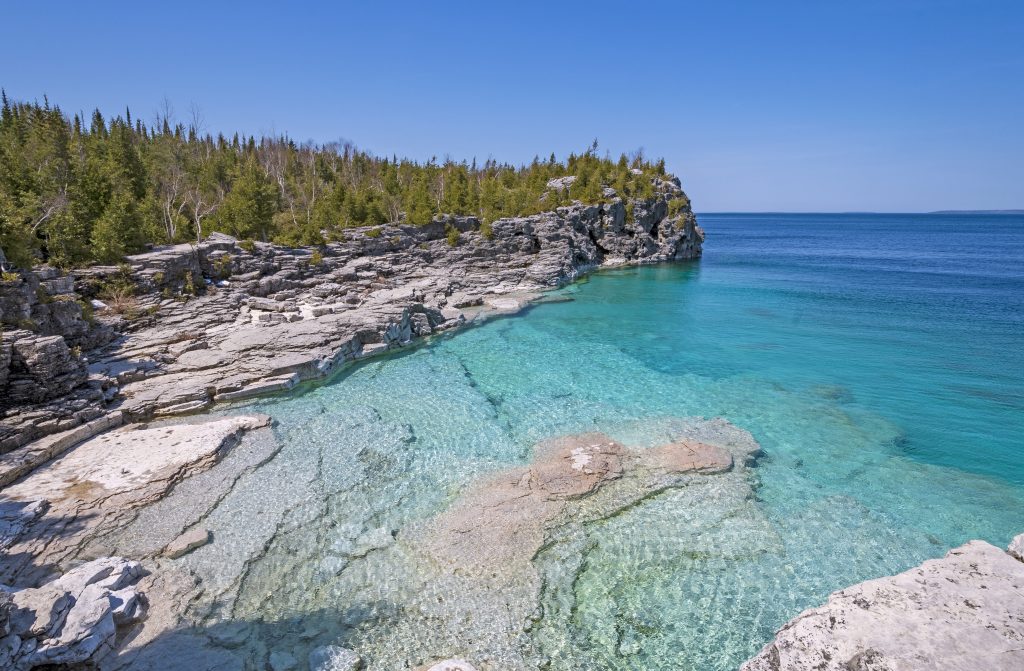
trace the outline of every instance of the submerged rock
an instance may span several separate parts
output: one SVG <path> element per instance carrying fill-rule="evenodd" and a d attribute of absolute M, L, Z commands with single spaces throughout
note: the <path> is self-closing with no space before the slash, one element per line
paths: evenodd
<path fill-rule="evenodd" d="M 349 649 L 338 646 L 329 645 L 316 648 L 310 652 L 308 660 L 310 671 L 357 671 L 362 665 L 362 660 L 358 654 Z"/>
<path fill-rule="evenodd" d="M 680 423 L 692 437 L 682 438 L 675 432 L 672 442 L 649 448 L 632 448 L 600 432 L 559 437 L 536 444 L 530 465 L 504 470 L 471 486 L 435 518 L 404 528 L 399 540 L 418 569 L 427 571 L 417 604 L 419 620 L 409 617 L 393 632 L 386 632 L 391 647 L 405 649 L 404 639 L 430 628 L 429 646 L 405 654 L 452 654 L 452 641 L 459 641 L 457 650 L 485 668 L 522 671 L 543 666 L 545 655 L 535 631 L 539 626 L 565 630 L 561 617 L 546 605 L 563 588 L 570 590 L 594 543 L 591 534 L 623 513 L 669 490 L 710 485 L 709 480 L 723 479 L 714 489 L 737 489 L 741 499 L 750 491 L 743 467 L 760 449 L 750 434 L 720 420 L 692 420 Z"/>
<path fill-rule="evenodd" d="M 425 543 L 435 557 L 463 570 L 473 566 L 483 571 L 529 562 L 549 536 L 549 523 L 564 515 L 567 522 L 578 523 L 593 512 L 568 504 L 588 498 L 611 482 L 630 475 L 617 493 L 609 493 L 606 506 L 621 506 L 642 498 L 654 490 L 673 485 L 675 476 L 694 473 L 709 474 L 727 471 L 733 467 L 733 456 L 725 448 L 700 442 L 683 440 L 652 448 L 631 450 L 602 433 L 585 433 L 543 441 L 534 447 L 534 460 L 528 467 L 509 470 L 491 478 L 467 492 L 431 525 Z"/>
<path fill-rule="evenodd" d="M 871 580 L 833 593 L 823 606 L 806 610 L 781 628 L 772 642 L 741 667 L 741 671 L 936 671 L 948 669 L 984 669 L 988 671 L 1014 671 L 1024 668 L 1024 563 L 1012 553 L 1024 536 L 1018 536 L 1007 553 L 983 541 L 972 541 L 949 552 L 944 558 L 926 561 L 922 565 L 895 576 Z"/>
<path fill-rule="evenodd" d="M 164 555 L 171 559 L 176 559 L 181 557 L 196 549 L 205 545 L 210 542 L 212 536 L 210 530 L 203 528 L 195 528 L 186 532 L 173 541 L 164 549 Z"/>
<path fill-rule="evenodd" d="M 477 671 L 477 669 L 467 661 L 460 659 L 448 659 L 437 663 L 429 667 L 426 671 Z"/>

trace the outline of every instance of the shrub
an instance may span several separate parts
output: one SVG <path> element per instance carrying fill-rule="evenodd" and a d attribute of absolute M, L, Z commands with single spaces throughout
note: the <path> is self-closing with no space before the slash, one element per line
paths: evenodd
<path fill-rule="evenodd" d="M 251 253 L 255 250 L 255 242 L 251 239 L 245 239 L 238 242 L 238 246 L 246 252 Z"/>
<path fill-rule="evenodd" d="M 374 227 L 365 233 L 366 236 L 372 238 L 379 238 L 382 234 L 382 229 L 379 227 Z"/>
<path fill-rule="evenodd" d="M 218 279 L 225 279 L 230 277 L 232 273 L 232 269 L 233 257 L 228 253 L 226 253 L 215 260 L 214 266 Z M 191 274 L 187 275 L 190 279 Z M 189 281 L 187 278 L 186 283 Z"/>
<path fill-rule="evenodd" d="M 79 304 L 81 308 L 82 317 L 87 323 L 91 324 L 95 323 L 95 318 L 94 309 L 91 303 L 86 300 L 80 300 Z"/>
<path fill-rule="evenodd" d="M 15 272 L 3 272 L 0 278 L 5 282 L 16 282 L 21 280 L 21 276 Z"/>
<path fill-rule="evenodd" d="M 100 295 L 100 299 L 106 304 L 111 311 L 122 316 L 127 315 L 134 311 L 137 305 L 137 301 L 131 288 L 118 284 L 109 284 Z"/>
<path fill-rule="evenodd" d="M 460 233 L 458 229 L 450 224 L 446 224 L 446 236 L 448 244 L 452 247 L 456 247 L 459 243 L 460 239 Z"/>
<path fill-rule="evenodd" d="M 481 222 L 480 231 L 484 238 L 489 240 L 493 239 L 494 235 L 492 226 L 491 221 L 485 220 Z"/>
<path fill-rule="evenodd" d="M 314 250 L 311 255 L 309 263 L 313 266 L 318 266 L 322 264 L 324 259 L 322 253 L 318 250 Z"/>
<path fill-rule="evenodd" d="M 668 201 L 668 214 L 671 218 L 677 216 L 688 204 L 688 200 L 685 198 L 678 198 Z"/>

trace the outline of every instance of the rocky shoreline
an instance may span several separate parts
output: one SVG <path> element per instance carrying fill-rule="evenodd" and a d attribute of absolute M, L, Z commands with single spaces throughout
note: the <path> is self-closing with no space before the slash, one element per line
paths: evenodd
<path fill-rule="evenodd" d="M 97 267 L 63 276 L 52 268 L 29 272 L 0 284 L 0 319 L 5 324 L 0 357 L 0 487 L 11 482 L 85 438 L 120 424 L 201 411 L 215 404 L 289 389 L 303 381 L 323 377 L 349 362 L 405 346 L 418 339 L 474 321 L 483 314 L 516 312 L 545 291 L 598 267 L 698 258 L 704 236 L 676 179 L 656 181 L 656 197 L 625 203 L 608 189 L 606 205 L 573 205 L 533 216 L 494 221 L 486 232 L 475 217 L 445 217 L 423 227 L 392 225 L 352 230 L 346 239 L 315 249 L 246 242 L 215 233 L 198 245 L 177 245 L 130 257 L 122 268 Z M 96 287 L 131 287 L 121 316 L 106 310 Z"/>
<path fill-rule="evenodd" d="M 135 659 L 148 637 L 135 626 L 145 615 L 144 631 L 157 637 L 179 623 L 184 607 L 197 594 L 195 580 L 166 564 L 210 542 L 210 533 L 198 525 L 205 512 L 145 515 L 173 491 L 178 498 L 227 455 L 231 465 L 214 472 L 247 473 L 274 457 L 277 446 L 269 435 L 232 451 L 242 433 L 267 426 L 270 418 L 256 417 L 151 425 L 142 422 L 207 410 L 214 404 L 290 389 L 301 381 L 324 377 L 348 363 L 412 344 L 416 340 L 497 314 L 515 313 L 547 291 L 597 267 L 689 259 L 699 257 L 703 235 L 676 180 L 657 180 L 655 198 L 626 204 L 607 191 L 607 205 L 574 205 L 539 215 L 495 221 L 486 231 L 474 217 L 445 217 L 423 227 L 395 225 L 353 230 L 346 239 L 315 249 L 294 249 L 211 234 L 203 243 L 162 248 L 128 258 L 125 266 L 92 268 L 66 275 L 49 268 L 5 275 L 0 286 L 0 319 L 4 324 L 0 346 L 0 546 L 0 576 L 14 600 L 0 603 L 1 666 L 28 669 L 40 664 L 91 665 L 121 644 L 130 629 Z M 324 669 L 350 668 L 351 654 L 325 647 L 315 652 Z M 124 304 L 115 307 L 101 290 L 117 286 Z M 108 556 L 114 548 L 147 562 L 146 568 L 134 561 Z M 232 483 L 230 474 L 222 484 L 207 483 L 203 495 Z M 436 668 L 473 668 L 451 659 Z M 139 523 L 148 525 L 145 534 L 130 533 Z M 279 654 L 274 668 L 290 668 Z"/>

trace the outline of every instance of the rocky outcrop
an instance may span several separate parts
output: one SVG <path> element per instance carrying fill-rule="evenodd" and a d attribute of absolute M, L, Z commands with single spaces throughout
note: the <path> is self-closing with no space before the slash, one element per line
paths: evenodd
<path fill-rule="evenodd" d="M 14 331 L 7 374 L 6 404 L 13 405 L 38 403 L 67 394 L 87 380 L 85 362 L 71 352 L 65 339 L 60 335 L 38 336 L 30 332 Z"/>
<path fill-rule="evenodd" d="M 44 267 L 36 270 L 9 274 L 0 283 L 0 455 L 40 437 L 65 430 L 92 420 L 103 414 L 103 391 L 99 382 L 90 385 L 86 359 L 81 352 L 109 343 L 115 332 L 108 324 L 90 321 L 83 311 L 83 303 L 75 292 L 73 278 L 52 268 Z"/>
<path fill-rule="evenodd" d="M 1024 565 L 1018 553 L 1024 541 L 1024 534 L 1015 538 L 1007 552 L 981 541 L 972 541 L 949 552 L 944 558 L 926 561 L 920 566 L 895 576 L 868 581 L 833 593 L 825 605 L 805 611 L 781 628 L 772 642 L 742 667 L 741 671 L 930 671 L 969 669 L 1009 671 L 1024 669 Z"/>
<path fill-rule="evenodd" d="M 0 664 L 0 668 L 21 671 L 40 667 L 51 668 L 89 668 L 113 649 L 118 632 L 140 620 L 148 607 L 145 596 L 134 587 L 143 574 L 139 563 L 116 557 L 109 557 L 88 562 L 39 587 L 14 590 L 0 586 Z"/>

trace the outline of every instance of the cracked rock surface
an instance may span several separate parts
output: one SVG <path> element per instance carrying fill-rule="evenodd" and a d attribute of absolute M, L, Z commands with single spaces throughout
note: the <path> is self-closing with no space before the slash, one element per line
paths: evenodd
<path fill-rule="evenodd" d="M 949 551 L 944 558 L 930 560 L 899 575 L 867 581 L 833 593 L 823 606 L 806 610 L 781 628 L 772 642 L 742 667 L 741 671 L 924 671 L 963 670 L 1012 671 L 1024 668 L 1024 563 L 1011 552 L 1024 541 L 1021 534 L 1006 552 L 982 541 L 973 541 Z"/>
<path fill-rule="evenodd" d="M 140 563 L 117 557 L 107 557 L 83 564 L 36 588 L 11 589 L 4 587 L 0 594 L 0 668 L 21 671 L 39 667 L 54 668 L 80 668 L 100 662 L 115 646 L 117 635 L 143 618 L 147 605 L 146 599 L 136 586 L 143 573 Z"/>

